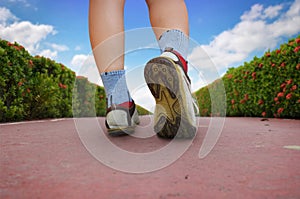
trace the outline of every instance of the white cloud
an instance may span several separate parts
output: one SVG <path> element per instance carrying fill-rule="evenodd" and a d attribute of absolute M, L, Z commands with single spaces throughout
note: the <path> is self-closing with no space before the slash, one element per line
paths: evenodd
<path fill-rule="evenodd" d="M 246 11 L 241 17 L 242 22 L 243 21 L 252 20 L 259 18 L 261 16 L 263 9 L 263 5 L 258 4 L 254 4 L 256 5 L 253 5 L 250 11 Z"/>
<path fill-rule="evenodd" d="M 54 28 L 52 26 L 48 25 L 35 25 L 30 22 L 26 21 L 23 21 L 19 22 L 15 22 L 9 25 L 0 27 L 0 34 L 2 38 L 11 41 L 15 41 L 23 45 L 29 52 L 34 54 L 38 52 L 39 50 L 39 46 L 40 42 L 46 38 L 48 34 L 55 34 Z"/>
<path fill-rule="evenodd" d="M 61 45 L 53 43 L 46 43 L 46 46 L 48 46 L 52 49 L 36 50 L 38 51 L 37 54 L 39 54 L 41 56 L 48 57 L 46 58 L 56 59 L 58 55 L 59 52 L 61 52 L 69 50 L 69 48 L 67 46 L 63 45 Z"/>
<path fill-rule="evenodd" d="M 269 18 L 271 19 L 276 17 L 281 13 L 279 12 L 283 9 L 283 5 L 277 5 L 275 6 L 271 6 L 267 8 L 264 10 L 264 14 L 265 18 Z"/>
<path fill-rule="evenodd" d="M 264 9 L 263 5 L 257 4 L 256 4 L 252 6 L 250 11 L 246 11 L 241 17 L 241 20 L 244 21 L 251 21 L 261 19 L 271 19 L 276 17 L 281 13 L 279 12 L 283 9 L 283 5 L 282 4 L 273 6 L 270 6 L 265 9 Z"/>
<path fill-rule="evenodd" d="M 43 56 L 51 59 L 55 59 L 57 56 L 57 51 L 52 51 L 49 49 L 45 49 L 47 50 L 43 50 L 38 54 L 41 56 Z"/>
<path fill-rule="evenodd" d="M 57 33 L 53 26 L 44 24 L 34 24 L 28 21 L 21 21 L 8 9 L 4 7 L 0 7 L 0 37 L 11 42 L 17 42 L 24 46 L 31 54 L 44 56 L 53 59 L 57 58 L 58 52 L 66 51 L 70 49 L 67 46 L 53 43 L 44 43 L 44 40 L 50 35 L 54 35 Z M 27 1 L 17 0 L 12 0 L 9 2 L 18 2 L 27 3 Z M 50 48 L 42 48 L 47 45 Z"/>
<path fill-rule="evenodd" d="M 300 2 L 299 0 L 295 0 L 295 1 L 290 7 L 287 13 L 286 14 L 287 18 L 288 17 L 298 16 L 300 12 Z"/>
<path fill-rule="evenodd" d="M 82 67 L 84 63 L 85 63 L 88 58 L 88 55 L 80 54 L 74 56 L 73 57 L 70 64 L 71 64 L 71 67 L 78 68 Z"/>
<path fill-rule="evenodd" d="M 21 44 L 28 50 L 32 53 L 37 53 L 40 45 L 40 42 L 47 37 L 47 35 L 56 33 L 53 26 L 41 24 L 37 25 L 30 23 L 32 22 L 26 21 L 19 21 L 19 19 L 14 15 L 7 8 L 1 7 L 0 10 L 0 34 L 1 38 L 14 42 L 15 41 Z"/>
<path fill-rule="evenodd" d="M 63 45 L 52 43 L 47 44 L 52 47 L 55 51 L 63 52 L 64 51 L 68 51 L 69 49 L 70 48 L 65 45 Z"/>
<path fill-rule="evenodd" d="M 196 47 L 189 56 L 191 62 L 203 70 L 208 70 L 212 66 L 208 63 L 212 62 L 216 65 L 219 72 L 223 73 L 226 68 L 234 64 L 242 62 L 250 56 L 252 52 L 263 51 L 274 48 L 279 44 L 281 37 L 289 37 L 296 34 L 299 34 L 300 30 L 300 0 L 295 0 L 284 14 L 282 11 L 285 5 L 275 5 L 264 8 L 263 5 L 257 4 L 253 5 L 250 10 L 245 12 L 241 17 L 241 21 L 232 28 L 221 33 L 214 38 L 209 44 Z M 202 50 L 206 51 L 210 58 L 205 57 Z M 274 19 L 271 21 L 268 19 Z"/>
<path fill-rule="evenodd" d="M 12 14 L 10 10 L 4 7 L 0 7 L 0 27 L 2 26 L 6 26 L 7 23 L 11 21 L 17 21 L 18 19 L 17 17 Z"/>

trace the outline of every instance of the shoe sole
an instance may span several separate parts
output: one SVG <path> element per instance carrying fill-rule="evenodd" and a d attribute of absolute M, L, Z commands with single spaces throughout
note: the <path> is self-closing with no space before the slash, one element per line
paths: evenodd
<path fill-rule="evenodd" d="M 108 130 L 108 135 L 114 137 L 124 136 L 133 134 L 135 129 L 135 127 L 133 126 L 129 127 L 119 128 L 108 129 L 107 132 Z"/>
<path fill-rule="evenodd" d="M 197 128 L 191 123 L 189 117 L 191 113 L 188 112 L 187 103 L 184 98 L 181 92 L 181 88 L 183 88 L 183 83 L 179 76 L 181 74 L 178 68 L 175 63 L 171 59 L 164 57 L 158 57 L 151 60 L 146 64 L 144 72 L 145 79 L 150 90 L 156 101 L 156 106 L 154 116 L 154 130 L 159 137 L 166 138 L 174 138 L 176 135 L 176 138 L 192 138 L 195 136 Z"/>

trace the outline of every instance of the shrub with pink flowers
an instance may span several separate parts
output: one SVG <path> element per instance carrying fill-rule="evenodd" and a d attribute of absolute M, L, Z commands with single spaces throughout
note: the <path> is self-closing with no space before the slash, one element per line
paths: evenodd
<path fill-rule="evenodd" d="M 300 118 L 300 92 L 299 88 L 300 80 L 300 35 L 294 39 L 290 39 L 288 43 L 280 45 L 280 48 L 273 51 L 268 51 L 260 58 L 254 57 L 254 59 L 237 68 L 230 68 L 222 78 L 226 93 L 227 111 L 227 116 L 242 116 L 265 117 L 290 118 Z M 196 92 L 199 102 L 200 109 L 206 110 L 210 110 L 208 104 L 210 101 L 207 97 L 206 87 Z M 205 112 L 201 111 L 202 115 L 205 116 L 211 115 L 209 111 Z"/>
<path fill-rule="evenodd" d="M 75 112 L 75 116 L 104 116 L 106 112 L 105 93 L 103 88 L 91 83 L 84 77 L 77 77 L 75 80 L 75 73 L 62 64 L 56 62 L 48 58 L 38 56 L 32 57 L 25 49 L 25 48 L 17 43 L 12 43 L 0 39 L 0 122 L 4 122 L 51 118 L 72 117 Z M 144 108 L 138 107 L 139 114 L 149 114 Z M 80 95 L 74 96 L 73 93 L 77 93 Z"/>
<path fill-rule="evenodd" d="M 71 92 L 73 88 L 75 73 L 61 64 L 59 64 L 47 58 L 38 56 L 34 57 L 29 54 L 22 46 L 17 43 L 11 43 L 4 40 L 0 40 L 0 122 L 27 120 L 58 117 L 68 117 L 72 116 L 71 106 L 72 98 Z"/>

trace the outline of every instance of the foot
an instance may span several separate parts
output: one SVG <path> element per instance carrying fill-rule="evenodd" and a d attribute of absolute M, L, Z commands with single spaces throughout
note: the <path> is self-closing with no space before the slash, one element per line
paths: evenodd
<path fill-rule="evenodd" d="M 197 129 L 195 111 L 197 112 L 198 108 L 192 96 L 190 86 L 190 80 L 187 74 L 187 63 L 180 54 L 172 49 L 167 49 L 162 55 L 149 61 L 146 65 L 144 75 L 149 88 L 156 101 L 156 106 L 154 114 L 154 130 L 158 136 L 165 138 L 174 138 L 175 136 L 179 138 L 192 138 L 195 136 Z"/>
<path fill-rule="evenodd" d="M 108 134 L 112 136 L 118 136 L 132 134 L 134 131 L 136 125 L 140 123 L 135 103 L 133 102 L 126 102 L 118 105 L 113 104 L 110 108 L 107 109 L 107 110 L 105 123 L 108 130 Z"/>

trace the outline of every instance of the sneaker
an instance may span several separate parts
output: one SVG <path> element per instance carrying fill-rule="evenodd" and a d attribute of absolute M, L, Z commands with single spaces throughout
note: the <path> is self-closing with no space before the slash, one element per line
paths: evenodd
<path fill-rule="evenodd" d="M 144 72 L 145 79 L 150 90 L 156 101 L 156 105 L 154 115 L 154 130 L 158 136 L 165 138 L 174 138 L 175 136 L 179 138 L 192 138 L 195 136 L 197 129 L 196 118 L 195 114 L 198 110 L 197 104 L 192 95 L 190 86 L 191 82 L 187 74 L 187 63 L 183 57 L 177 52 L 172 49 L 166 49 L 162 55 L 151 60 L 146 64 Z"/>
<path fill-rule="evenodd" d="M 141 123 L 140 122 L 137 111 L 136 106 L 134 102 L 126 102 L 118 105 L 113 104 L 110 108 L 107 109 L 107 110 L 105 123 L 108 130 L 108 134 L 112 136 L 118 136 L 132 134 L 137 124 Z"/>

